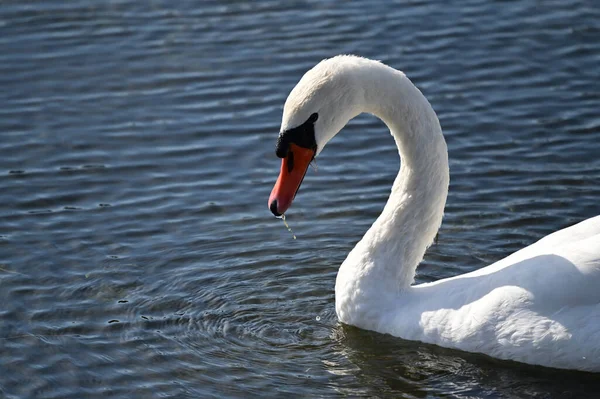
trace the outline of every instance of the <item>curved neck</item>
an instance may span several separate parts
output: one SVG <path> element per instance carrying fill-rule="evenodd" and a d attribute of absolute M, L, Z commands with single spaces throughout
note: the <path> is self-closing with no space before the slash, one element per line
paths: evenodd
<path fill-rule="evenodd" d="M 415 271 L 427 248 L 433 241 L 441 223 L 449 185 L 449 174 L 447 148 L 436 114 L 426 99 L 404 74 L 379 63 L 380 73 L 368 73 L 364 87 L 365 112 L 371 113 L 382 119 L 389 128 L 398 148 L 401 160 L 401 167 L 383 211 L 362 239 L 350 253 L 340 269 L 338 280 L 357 280 L 352 286 L 360 286 L 364 284 L 375 285 L 381 290 L 398 291 L 411 285 L 414 279 Z"/>

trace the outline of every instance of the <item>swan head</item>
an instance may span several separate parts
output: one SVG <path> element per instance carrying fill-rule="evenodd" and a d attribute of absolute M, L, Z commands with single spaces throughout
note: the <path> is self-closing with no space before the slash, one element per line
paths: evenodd
<path fill-rule="evenodd" d="M 275 216 L 281 216 L 290 206 L 301 184 L 311 161 L 322 151 L 325 146 L 350 120 L 361 112 L 364 97 L 359 85 L 361 81 L 359 64 L 368 60 L 355 56 L 339 56 L 322 61 L 306 73 L 290 93 L 285 103 L 281 127 L 276 146 L 276 155 L 282 159 L 280 174 L 268 200 L 268 207 Z"/>

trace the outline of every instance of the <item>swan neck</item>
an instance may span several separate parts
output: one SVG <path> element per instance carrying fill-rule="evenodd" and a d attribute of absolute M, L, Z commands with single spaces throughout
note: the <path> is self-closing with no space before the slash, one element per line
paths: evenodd
<path fill-rule="evenodd" d="M 365 88 L 365 111 L 376 115 L 388 126 L 398 148 L 401 160 L 401 166 L 392 188 L 390 196 L 381 214 L 345 261 L 352 270 L 351 274 L 360 277 L 365 284 L 372 283 L 382 289 L 394 291 L 408 287 L 413 283 L 416 269 L 422 259 L 427 248 L 433 241 L 440 226 L 448 190 L 449 174 L 447 148 L 437 116 L 428 101 L 404 74 L 388 67 L 384 67 L 381 74 L 371 80 Z"/>

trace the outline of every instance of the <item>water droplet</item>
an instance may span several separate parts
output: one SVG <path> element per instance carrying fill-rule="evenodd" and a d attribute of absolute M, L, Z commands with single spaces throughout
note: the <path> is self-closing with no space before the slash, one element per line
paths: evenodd
<path fill-rule="evenodd" d="M 320 321 L 321 319 L 321 317 L 320 316 L 316 316 L 316 321 Z"/>
<path fill-rule="evenodd" d="M 281 219 L 282 219 L 284 224 L 287 229 L 292 235 L 294 240 L 297 238 L 291 229 L 286 221 L 286 218 L 284 213 L 282 216 L 281 214 Z"/>

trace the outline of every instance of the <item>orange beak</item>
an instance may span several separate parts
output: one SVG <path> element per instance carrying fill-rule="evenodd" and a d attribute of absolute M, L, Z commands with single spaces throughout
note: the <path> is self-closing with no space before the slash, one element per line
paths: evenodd
<path fill-rule="evenodd" d="M 280 216 L 284 214 L 290 206 L 302 182 L 310 163 L 313 159 L 315 154 L 314 150 L 301 147 L 290 142 L 288 153 L 286 157 L 282 159 L 280 174 L 270 195 L 268 203 L 269 208 L 275 216 Z"/>

